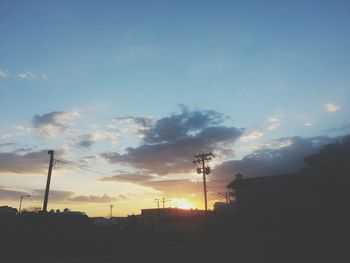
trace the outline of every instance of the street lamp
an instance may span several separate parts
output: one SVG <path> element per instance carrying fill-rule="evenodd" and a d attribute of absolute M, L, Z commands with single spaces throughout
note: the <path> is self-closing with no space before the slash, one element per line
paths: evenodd
<path fill-rule="evenodd" d="M 30 195 L 22 195 L 20 198 L 19 212 L 19 215 L 21 213 L 22 199 L 25 197 L 30 197 Z"/>
<path fill-rule="evenodd" d="M 159 205 L 160 199 L 154 199 L 155 200 L 153 201 L 157 203 L 157 207 L 159 210 Z"/>

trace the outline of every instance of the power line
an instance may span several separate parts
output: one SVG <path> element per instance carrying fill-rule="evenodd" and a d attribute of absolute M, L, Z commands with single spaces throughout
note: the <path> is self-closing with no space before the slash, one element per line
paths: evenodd
<path fill-rule="evenodd" d="M 83 170 L 100 175 L 117 178 L 132 181 L 156 183 L 175 183 L 186 180 L 190 180 L 188 179 L 181 179 L 175 180 L 177 179 L 167 180 L 145 180 L 141 178 L 124 177 L 119 175 L 107 174 L 109 173 L 102 172 L 88 168 L 85 167 L 75 162 L 64 160 L 55 159 L 56 162 L 61 163 L 65 165 L 71 166 L 71 167 Z"/>

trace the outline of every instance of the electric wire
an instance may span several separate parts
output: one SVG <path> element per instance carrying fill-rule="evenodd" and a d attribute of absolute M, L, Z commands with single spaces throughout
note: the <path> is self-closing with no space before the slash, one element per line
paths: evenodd
<path fill-rule="evenodd" d="M 118 175 L 114 175 L 98 171 L 82 166 L 82 165 L 75 162 L 59 159 L 55 159 L 56 162 L 75 168 L 83 170 L 100 175 L 126 180 L 130 181 L 134 181 L 148 183 L 175 183 L 187 180 L 190 180 L 188 179 L 181 179 L 175 180 L 177 179 L 167 180 L 147 180 L 140 178 L 125 177 L 123 176 Z"/>

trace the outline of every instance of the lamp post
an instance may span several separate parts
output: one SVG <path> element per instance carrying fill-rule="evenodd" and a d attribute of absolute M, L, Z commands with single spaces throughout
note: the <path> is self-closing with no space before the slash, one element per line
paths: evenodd
<path fill-rule="evenodd" d="M 21 211 L 22 201 L 24 197 L 30 197 L 30 195 L 21 195 L 20 199 L 19 212 L 18 212 L 20 215 Z"/>
<path fill-rule="evenodd" d="M 157 207 L 159 210 L 159 205 L 160 199 L 156 199 L 153 201 L 157 203 Z"/>

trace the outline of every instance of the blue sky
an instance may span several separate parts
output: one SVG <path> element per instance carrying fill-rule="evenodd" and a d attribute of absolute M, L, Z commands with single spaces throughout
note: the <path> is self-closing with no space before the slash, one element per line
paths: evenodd
<path fill-rule="evenodd" d="M 98 160 L 85 164 L 90 168 L 110 174 L 132 172 L 161 177 L 157 170 L 144 169 L 130 159 L 139 157 L 126 149 L 147 146 L 147 131 L 159 131 L 170 123 L 163 118 L 189 120 L 208 117 L 199 127 L 178 126 L 185 130 L 175 136 L 197 136 L 209 126 L 218 126 L 226 128 L 216 133 L 220 138 L 204 149 L 222 150 L 217 144 L 227 143 L 232 153 L 216 158 L 216 165 L 233 158 L 238 160 L 258 149 L 270 147 L 283 139 L 296 145 L 306 138 L 333 138 L 349 133 L 350 127 L 349 105 L 350 95 L 350 5 L 349 1 L 43 1 L 2 1 L 0 3 L 0 145 L 0 152 L 15 160 L 32 153 L 51 148 L 64 150 L 65 157 L 78 162 L 87 156 L 95 156 Z M 61 178 L 52 186 L 59 191 L 71 191 L 70 196 L 104 196 L 135 195 L 134 203 L 148 193 L 151 206 L 153 196 L 171 194 L 170 190 L 147 185 L 107 183 L 97 174 L 86 179 L 83 174 L 61 168 Z M 0 178 L 2 189 L 28 192 L 43 188 L 45 176 L 34 169 L 29 177 L 12 169 L 3 169 Z M 70 179 L 79 184 L 88 181 L 85 191 L 67 186 Z M 104 154 L 113 152 L 126 155 L 110 159 L 103 159 Z M 180 143 L 183 137 L 176 137 L 173 141 L 158 141 L 154 144 Z M 210 109 L 221 115 L 222 120 L 213 122 Z M 173 175 L 185 177 L 190 175 L 182 171 Z M 129 206 L 127 197 L 120 205 Z M 69 204 L 79 209 L 80 203 Z M 229 127 L 242 131 L 236 134 Z M 221 138 L 222 132 L 231 136 Z M 95 189 L 94 184 L 104 184 Z M 62 200 L 56 206 L 65 205 Z M 123 210 L 124 214 L 132 210 Z"/>

